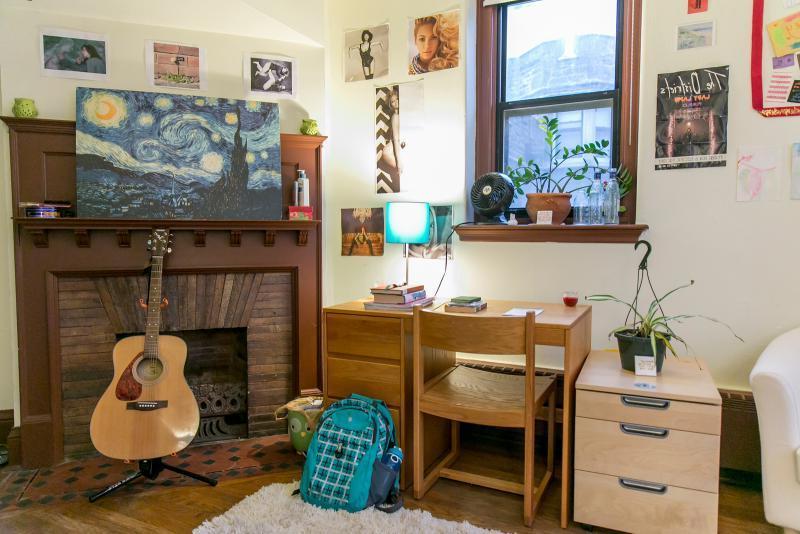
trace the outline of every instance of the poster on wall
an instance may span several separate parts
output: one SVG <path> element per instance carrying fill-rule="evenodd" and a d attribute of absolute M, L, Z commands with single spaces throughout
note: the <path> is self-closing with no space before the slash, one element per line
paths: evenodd
<path fill-rule="evenodd" d="M 54 77 L 99 80 L 106 80 L 108 76 L 108 63 L 109 45 L 106 36 L 98 34 L 61 29 L 49 28 L 42 28 L 39 36 L 41 73 L 45 76 Z"/>
<path fill-rule="evenodd" d="M 409 20 L 408 34 L 408 74 L 412 75 L 454 68 L 459 66 L 459 37 L 460 11 L 458 9 Z"/>
<path fill-rule="evenodd" d="M 345 48 L 344 52 L 345 82 L 352 82 L 373 79 L 388 75 L 389 69 L 388 63 L 389 51 L 389 23 L 377 26 L 359 29 L 345 32 Z"/>
<path fill-rule="evenodd" d="M 656 130 L 656 170 L 722 166 L 726 166 L 729 71 L 729 66 L 690 70 L 658 75 Z"/>
<path fill-rule="evenodd" d="M 425 145 L 424 134 L 424 92 L 422 80 L 376 88 L 375 112 L 376 160 L 376 193 L 395 193 L 409 190 L 408 179 L 423 178 L 426 171 L 423 166 Z"/>
<path fill-rule="evenodd" d="M 282 192 L 279 117 L 278 104 L 261 102 L 183 95 L 79 87 L 76 92 L 76 145 L 77 205 L 78 216 L 89 218 L 152 219 L 215 219 L 276 220 L 282 217 Z"/>
<path fill-rule="evenodd" d="M 797 7 L 797 3 L 786 0 L 753 0 L 751 63 L 751 81 L 752 107 L 765 117 L 800 116 L 800 56 L 800 12 Z"/>
<path fill-rule="evenodd" d="M 292 98 L 296 96 L 297 90 L 297 61 L 293 58 L 270 54 L 245 53 L 243 59 L 243 74 L 246 94 L 248 99 L 262 100 L 266 98 Z"/>
<path fill-rule="evenodd" d="M 145 55 L 147 76 L 150 84 L 157 87 L 172 87 L 186 89 L 198 89 L 205 90 L 207 86 L 207 73 L 205 49 L 192 45 L 155 41 L 150 40 L 145 42 Z"/>
<path fill-rule="evenodd" d="M 779 175 L 781 151 L 774 147 L 743 146 L 738 149 L 737 166 L 737 201 L 744 202 L 749 202 L 765 200 L 779 200 Z"/>
<path fill-rule="evenodd" d="M 341 210 L 341 221 L 342 239 L 341 256 L 383 256 L 385 238 L 384 233 L 384 208 L 354 208 Z"/>
<path fill-rule="evenodd" d="M 446 254 L 448 259 L 453 260 L 452 244 L 447 244 L 447 239 L 451 232 L 453 223 L 453 209 L 451 205 L 445 206 L 431 206 L 431 216 L 430 241 L 426 244 L 413 244 L 409 245 L 409 254 L 411 257 L 431 259 L 444 259 Z"/>

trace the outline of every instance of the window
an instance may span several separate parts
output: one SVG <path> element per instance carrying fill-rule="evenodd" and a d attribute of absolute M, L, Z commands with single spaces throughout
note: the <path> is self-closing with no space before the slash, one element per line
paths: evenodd
<path fill-rule="evenodd" d="M 549 162 L 539 121 L 543 116 L 558 117 L 563 146 L 571 147 L 591 141 L 609 140 L 608 157 L 600 158 L 597 165 L 604 168 L 624 166 L 635 175 L 638 102 L 638 56 L 641 0 L 532 0 L 502 3 L 486 7 L 478 0 L 478 30 L 476 175 L 515 166 L 517 159 L 533 160 L 540 165 Z M 627 210 L 624 222 L 635 222 L 635 189 L 624 201 Z M 523 208 L 526 200 L 515 198 L 512 208 Z M 584 162 L 579 158 L 570 163 L 575 168 L 582 166 Z M 568 191 L 585 184 L 572 182 Z"/>

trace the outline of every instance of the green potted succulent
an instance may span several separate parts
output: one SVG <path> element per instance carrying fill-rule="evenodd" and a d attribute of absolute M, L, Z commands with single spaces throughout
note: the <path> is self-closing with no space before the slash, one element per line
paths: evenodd
<path fill-rule="evenodd" d="M 647 255 L 639 267 L 636 295 L 631 303 L 609 294 L 598 294 L 587 296 L 585 300 L 598 302 L 609 301 L 620 303 L 628 308 L 625 324 L 614 329 L 608 334 L 617 338 L 622 368 L 635 373 L 635 356 L 655 356 L 657 373 L 661 371 L 667 348 L 673 355 L 677 355 L 673 343 L 677 341 L 687 347 L 685 340 L 675 332 L 674 325 L 679 324 L 688 319 L 701 318 L 725 326 L 740 341 L 744 341 L 726 323 L 703 315 L 691 315 L 685 314 L 669 315 L 664 312 L 662 305 L 665 299 L 682 289 L 692 286 L 695 280 L 677 287 L 658 297 L 652 288 L 647 267 Z M 639 311 L 639 295 L 645 276 L 654 297 L 645 311 Z M 642 243 L 647 244 L 649 256 L 650 245 L 645 241 L 639 241 L 636 246 Z"/>
<path fill-rule="evenodd" d="M 523 157 L 518 158 L 516 168 L 508 166 L 506 171 L 513 183 L 517 195 L 525 194 L 523 186 L 531 184 L 535 192 L 526 194 L 527 199 L 526 210 L 532 221 L 536 220 L 538 211 L 548 210 L 553 212 L 552 224 L 561 224 L 569 214 L 571 193 L 589 185 L 582 185 L 571 190 L 572 182 L 585 179 L 590 168 L 598 168 L 597 156 L 607 156 L 608 140 L 580 144 L 571 149 L 562 145 L 557 118 L 543 116 L 539 121 L 539 127 L 544 133 L 544 140 L 548 148 L 548 167 L 541 167 L 532 160 L 525 162 Z M 564 176 L 556 177 L 556 172 L 567 162 L 576 158 L 583 158 L 583 165 L 577 168 L 567 168 Z M 586 156 L 592 156 L 595 166 L 590 166 Z"/>

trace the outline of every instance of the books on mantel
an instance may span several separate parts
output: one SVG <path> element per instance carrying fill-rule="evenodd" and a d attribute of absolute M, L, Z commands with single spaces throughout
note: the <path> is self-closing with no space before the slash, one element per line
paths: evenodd
<path fill-rule="evenodd" d="M 46 200 L 43 202 L 20 202 L 19 207 L 24 209 L 25 217 L 36 218 L 49 218 L 72 217 L 74 216 L 71 202 L 67 201 L 56 201 Z"/>
<path fill-rule="evenodd" d="M 392 310 L 399 311 L 410 310 L 415 306 L 428 306 L 434 301 L 433 297 L 428 297 L 423 285 L 415 285 L 407 284 L 400 286 L 391 285 L 387 286 L 380 286 L 372 288 L 373 302 L 364 302 L 364 308 L 368 310 Z"/>
<path fill-rule="evenodd" d="M 487 303 L 481 297 L 473 296 L 461 296 L 452 298 L 449 302 L 445 304 L 445 312 L 458 313 L 476 313 L 487 308 Z"/>

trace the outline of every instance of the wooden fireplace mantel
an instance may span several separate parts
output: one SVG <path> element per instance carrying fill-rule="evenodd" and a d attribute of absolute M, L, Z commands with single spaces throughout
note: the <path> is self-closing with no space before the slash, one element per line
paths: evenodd
<path fill-rule="evenodd" d="M 175 273 L 288 272 L 292 281 L 293 393 L 313 393 L 321 390 L 320 342 L 322 205 L 321 190 L 321 153 L 325 137 L 281 134 L 281 165 L 284 188 L 284 217 L 298 169 L 304 169 L 309 180 L 311 204 L 316 221 L 221 221 L 82 219 L 33 219 L 24 217 L 19 202 L 40 202 L 46 199 L 68 200 L 76 205 L 75 125 L 73 121 L 3 118 L 10 132 L 11 183 L 15 233 L 15 278 L 19 348 L 20 402 L 22 465 L 29 468 L 52 465 L 64 459 L 63 443 L 61 354 L 59 343 L 57 284 L 61 278 L 79 275 L 113 276 L 142 271 L 150 259 L 144 243 L 151 228 L 167 227 L 175 234 L 173 252 L 166 260 L 166 270 Z M 268 382 L 257 387 L 269 387 Z"/>

